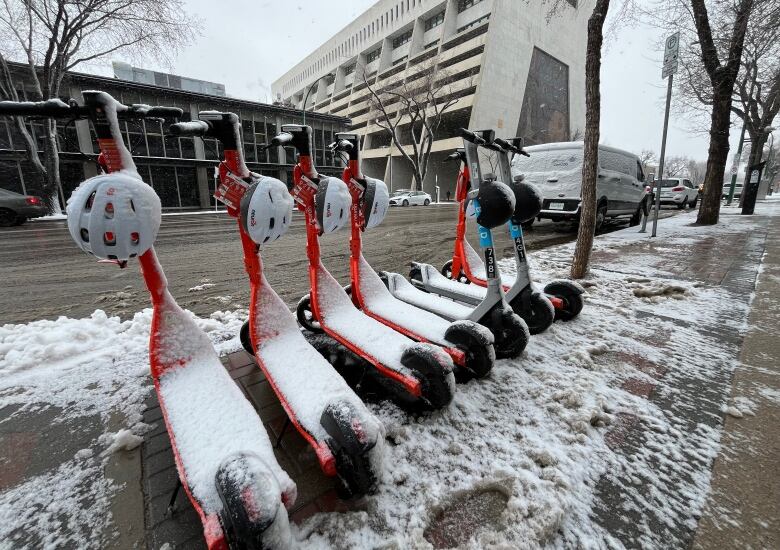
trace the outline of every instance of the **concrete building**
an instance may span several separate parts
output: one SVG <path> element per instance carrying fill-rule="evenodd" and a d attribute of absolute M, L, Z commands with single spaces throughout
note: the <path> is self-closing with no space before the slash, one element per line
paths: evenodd
<path fill-rule="evenodd" d="M 458 102 L 444 115 L 423 188 L 434 195 L 437 183 L 442 197 L 454 189 L 457 166 L 440 161 L 463 142 L 457 137 L 459 128 L 496 129 L 498 137 L 524 136 L 528 144 L 568 141 L 574 133 L 585 131 L 584 79 L 586 27 L 591 0 L 560 0 L 557 14 L 548 17 L 552 2 L 541 0 L 381 0 L 274 82 L 271 89 L 277 100 L 316 112 L 351 117 L 353 129 L 365 135 L 364 166 L 367 174 L 384 179 L 392 189 L 409 188 L 412 180 L 410 167 L 390 141 L 388 134 L 377 125 L 367 101 L 369 94 L 364 78 L 382 88 L 400 80 L 408 82 L 421 78 L 428 67 L 457 81 L 451 94 Z"/>
<path fill-rule="evenodd" d="M 224 91 L 220 96 L 180 88 L 171 84 L 172 76 L 149 72 L 155 81 L 164 85 L 146 83 L 140 75 L 135 81 L 68 72 L 62 92 L 80 102 L 82 90 L 103 90 L 125 104 L 139 103 L 180 107 L 184 112 L 183 120 L 190 120 L 202 110 L 217 110 L 235 112 L 241 119 L 245 154 L 248 167 L 253 171 L 289 181 L 294 163 L 294 151 L 280 147 L 264 151 L 259 147 L 276 134 L 284 123 L 302 123 L 302 112 L 297 109 L 225 97 L 224 86 L 211 83 L 207 89 Z M 176 138 L 166 134 L 166 124 L 150 121 L 120 122 L 125 139 L 132 152 L 140 174 L 158 192 L 165 210 L 213 208 L 214 172 L 222 153 L 215 139 Z M 67 200 L 74 188 L 86 178 L 98 174 L 95 162 L 98 149 L 94 132 L 87 121 L 65 122 L 57 124 L 62 186 L 61 202 Z M 0 116 L 0 187 L 24 194 L 40 194 L 40 177 L 26 158 L 22 138 L 11 119 Z M 338 116 L 309 113 L 305 121 L 315 129 L 315 159 L 324 174 L 340 175 L 341 169 L 326 146 L 333 140 L 333 134 L 348 128 L 349 120 Z M 23 64 L 9 63 L 20 99 L 39 100 L 29 84 L 29 69 Z M 27 125 L 34 138 L 41 141 L 43 126 L 40 121 L 28 120 Z"/>

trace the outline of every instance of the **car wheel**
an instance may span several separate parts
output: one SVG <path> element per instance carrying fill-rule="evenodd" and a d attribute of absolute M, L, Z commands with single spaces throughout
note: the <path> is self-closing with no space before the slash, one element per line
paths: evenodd
<path fill-rule="evenodd" d="M 677 208 L 681 210 L 684 210 L 687 205 L 687 198 L 677 205 Z"/>
<path fill-rule="evenodd" d="M 403 200 L 402 205 L 402 206 L 407 207 L 409 206 L 409 201 L 407 200 Z"/>
<path fill-rule="evenodd" d="M 22 225 L 29 219 L 25 216 L 18 216 L 13 225 L 18 226 Z"/>
<path fill-rule="evenodd" d="M 430 200 L 426 199 L 425 199 L 423 204 L 424 206 L 428 206 L 430 204 Z"/>
<path fill-rule="evenodd" d="M 9 209 L 2 208 L 0 211 L 0 227 L 9 227 L 15 224 L 18 216 L 15 212 Z"/>
<path fill-rule="evenodd" d="M 697 207 L 699 196 L 698 198 L 698 194 L 689 205 L 691 209 L 695 209 Z"/>
<path fill-rule="evenodd" d="M 607 208 L 606 204 L 601 204 L 603 205 L 598 206 L 596 216 L 595 231 L 598 232 L 603 228 L 606 218 L 607 212 Z"/>

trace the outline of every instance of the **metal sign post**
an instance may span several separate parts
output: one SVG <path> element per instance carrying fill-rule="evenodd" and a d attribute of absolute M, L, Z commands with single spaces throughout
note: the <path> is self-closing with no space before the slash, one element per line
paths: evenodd
<path fill-rule="evenodd" d="M 656 237 L 658 219 L 660 208 L 661 182 L 663 181 L 665 154 L 670 106 L 672 92 L 673 76 L 678 70 L 679 38 L 681 33 L 677 32 L 666 39 L 665 45 L 664 62 L 662 70 L 662 79 L 668 77 L 668 82 L 660 157 L 659 162 L 658 176 L 656 182 L 653 224 L 651 237 Z"/>

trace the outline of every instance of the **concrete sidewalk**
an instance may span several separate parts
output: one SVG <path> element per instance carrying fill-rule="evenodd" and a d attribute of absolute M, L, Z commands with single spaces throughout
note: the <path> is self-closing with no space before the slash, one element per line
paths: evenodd
<path fill-rule="evenodd" d="M 780 346 L 772 332 L 780 319 L 776 298 L 780 282 L 780 247 L 770 236 L 780 229 L 780 202 L 762 204 L 753 218 L 750 232 L 740 229 L 748 219 L 724 210 L 721 226 L 734 229 L 685 239 L 670 246 L 662 223 L 657 240 L 599 238 L 593 254 L 591 286 L 604 275 L 617 277 L 640 290 L 651 287 L 674 293 L 667 281 L 677 281 L 705 292 L 709 289 L 728 292 L 731 310 L 723 310 L 719 319 L 681 318 L 678 313 L 659 314 L 657 310 L 640 305 L 631 313 L 649 328 L 672 319 L 683 332 L 698 335 L 684 351 L 671 344 L 673 335 L 647 333 L 648 342 L 677 360 L 703 351 L 696 346 L 720 345 L 709 376 L 702 377 L 700 370 L 690 372 L 638 355 L 610 351 L 594 355 L 595 368 L 636 371 L 620 380 L 621 388 L 654 404 L 674 421 L 682 442 L 705 429 L 712 433 L 723 433 L 720 450 L 681 458 L 688 468 L 667 470 L 667 457 L 648 449 L 648 437 L 652 429 L 644 419 L 620 413 L 606 430 L 605 441 L 611 450 L 631 460 L 641 456 L 665 475 L 667 486 L 658 488 L 658 480 L 634 471 L 609 472 L 596 482 L 592 514 L 594 523 L 608 531 L 614 545 L 657 547 L 645 534 L 651 530 L 673 548 L 778 547 L 778 465 L 780 461 L 778 443 Z M 144 420 L 158 423 L 158 429 L 146 435 L 142 453 L 147 546 L 155 549 L 169 542 L 173 547 L 202 548 L 201 527 L 186 498 L 180 493 L 172 514 L 166 512 L 168 501 L 176 482 L 170 446 L 153 396 Z M 299 497 L 291 519 L 299 523 L 319 512 L 337 512 L 365 505 L 337 499 L 332 481 L 321 474 L 311 450 L 294 430 L 285 431 L 276 456 L 298 485 Z M 265 379 L 244 351 L 225 358 L 226 368 L 256 407 L 272 435 L 280 435 L 285 416 Z M 538 262 L 565 272 L 571 253 L 568 246 L 535 254 Z M 684 513 L 690 486 L 697 487 L 708 500 L 702 516 Z M 644 491 L 660 501 L 669 500 L 668 515 L 659 516 L 645 509 Z M 610 305 L 607 291 L 592 294 L 602 308 L 619 310 L 617 293 Z M 453 536 L 428 539 L 437 548 L 468 542 Z M 442 531 L 446 526 L 432 524 L 427 533 Z M 686 479 L 693 470 L 703 481 Z M 712 465 L 712 489 L 706 497 Z M 733 329 L 742 322 L 747 329 Z M 690 506 L 701 508 L 694 498 Z M 501 510 L 489 512 L 497 518 Z"/>

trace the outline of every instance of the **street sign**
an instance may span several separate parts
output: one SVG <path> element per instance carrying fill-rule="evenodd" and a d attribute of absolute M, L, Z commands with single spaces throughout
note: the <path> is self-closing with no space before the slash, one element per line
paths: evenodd
<path fill-rule="evenodd" d="M 681 33 L 677 32 L 667 38 L 665 42 L 664 64 L 662 71 L 662 78 L 668 78 L 667 87 L 667 92 L 662 139 L 661 150 L 659 161 L 658 178 L 656 181 L 656 187 L 654 205 L 654 216 L 651 237 L 656 237 L 658 219 L 660 208 L 661 182 L 664 175 L 665 154 L 670 106 L 672 92 L 673 76 L 678 70 L 679 38 Z"/>
<path fill-rule="evenodd" d="M 676 74 L 678 72 L 679 62 L 679 43 L 680 33 L 677 32 L 667 38 L 665 44 L 664 61 L 662 71 L 662 78 L 665 78 L 672 74 Z"/>

